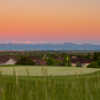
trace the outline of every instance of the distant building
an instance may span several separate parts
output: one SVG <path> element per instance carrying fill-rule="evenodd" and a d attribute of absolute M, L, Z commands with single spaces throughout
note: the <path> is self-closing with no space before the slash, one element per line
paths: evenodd
<path fill-rule="evenodd" d="M 16 60 L 15 60 L 11 58 L 9 60 L 2 64 L 5 65 L 15 65 L 16 64 Z"/>
<path fill-rule="evenodd" d="M 75 59 L 71 58 L 72 66 L 75 67 L 76 66 L 77 68 L 77 63 L 80 63 L 82 67 L 86 67 L 93 61 L 91 59 L 79 58 L 73 58 Z"/>
<path fill-rule="evenodd" d="M 16 64 L 17 60 L 15 58 L 7 56 L 0 56 L 0 65 L 12 65 Z"/>

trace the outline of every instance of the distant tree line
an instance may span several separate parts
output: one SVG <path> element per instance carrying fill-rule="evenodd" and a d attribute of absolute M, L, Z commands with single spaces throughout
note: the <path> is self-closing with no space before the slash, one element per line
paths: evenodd
<path fill-rule="evenodd" d="M 17 65 L 37 65 L 38 60 L 42 62 L 43 61 L 45 61 L 45 65 L 52 66 L 71 66 L 71 63 L 70 56 L 67 55 L 63 57 L 64 58 L 59 60 L 59 58 L 57 58 L 55 54 L 55 56 L 48 54 L 50 55 L 44 55 L 40 60 L 39 58 L 36 62 L 29 56 L 20 56 L 17 61 L 16 64 Z M 42 63 L 38 64 L 41 65 L 41 64 Z"/>

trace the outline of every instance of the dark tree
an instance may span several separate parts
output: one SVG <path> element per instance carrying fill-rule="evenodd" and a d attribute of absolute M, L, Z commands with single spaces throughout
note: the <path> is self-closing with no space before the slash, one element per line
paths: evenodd
<path fill-rule="evenodd" d="M 95 61 L 93 62 L 86 67 L 90 68 L 100 68 L 100 65 Z"/>
<path fill-rule="evenodd" d="M 35 65 L 34 61 L 30 58 L 28 57 L 23 56 L 19 58 L 16 64 L 19 65 Z"/>

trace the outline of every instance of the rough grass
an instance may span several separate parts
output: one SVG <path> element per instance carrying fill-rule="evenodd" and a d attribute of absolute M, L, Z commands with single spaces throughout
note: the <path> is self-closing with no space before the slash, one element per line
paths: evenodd
<path fill-rule="evenodd" d="M 0 76 L 0 100 L 100 100 L 100 72 L 96 72 L 91 74 L 86 75 L 82 75 L 68 76 L 59 76 L 51 77 L 53 76 L 45 77 L 27 77 L 29 76 L 24 77 L 8 76 Z"/>
<path fill-rule="evenodd" d="M 59 76 L 51 75 L 53 76 L 47 76 L 48 73 L 47 72 L 48 70 L 51 71 L 51 70 L 56 73 L 62 71 L 62 73 L 65 69 L 67 72 L 72 71 L 72 72 L 76 71 L 76 68 L 75 69 L 69 68 L 62 68 L 56 67 L 58 68 L 53 68 L 53 67 L 48 69 L 49 70 L 42 69 L 40 68 L 42 67 L 35 68 L 37 67 L 31 67 L 27 68 L 33 71 L 34 68 L 34 71 L 38 71 L 40 70 L 42 74 L 40 74 L 45 76 L 38 76 L 36 72 L 35 75 L 37 76 L 30 76 L 30 73 L 27 69 L 26 71 L 26 67 L 21 67 L 20 71 L 23 71 L 25 68 L 25 72 L 26 73 L 22 74 L 26 76 L 15 76 L 17 75 L 15 74 L 20 75 L 18 72 L 20 67 L 19 68 L 15 67 L 12 70 L 12 67 L 9 67 L 12 72 L 10 72 L 14 75 L 10 76 L 6 76 L 9 75 L 7 74 L 12 75 L 8 73 L 5 75 L 0 75 L 0 100 L 100 100 L 100 71 L 94 70 L 96 71 L 92 71 L 94 69 L 91 69 L 90 68 L 91 71 L 86 71 L 89 72 L 88 74 L 83 73 L 85 74 L 84 75 L 82 74 L 79 75 L 75 73 L 73 73 L 77 75 L 70 74 L 72 75 L 70 76 L 66 76 L 69 74 L 67 74 L 63 76 L 59 74 Z M 1 66 L 2 72 L 4 72 L 3 70 L 7 70 L 9 69 L 6 67 L 3 69 Z M 83 72 L 83 69 L 80 69 L 81 68 L 77 69 L 79 71 L 81 70 L 81 73 Z M 85 70 L 90 70 L 88 69 L 84 69 Z M 91 72 L 93 72 L 93 73 L 89 73 Z M 16 72 L 17 70 L 17 74 Z"/>
<path fill-rule="evenodd" d="M 100 70 L 100 69 L 90 68 L 82 68 L 68 67 L 64 67 L 60 66 L 62 67 L 58 67 L 48 66 L 50 67 L 45 66 L 39 67 L 41 66 L 0 66 L 0 70 L 3 76 L 4 75 L 13 75 L 15 69 L 16 73 L 16 75 L 19 76 L 27 76 L 27 74 L 31 76 L 41 76 L 45 74 L 46 76 L 46 74 L 50 76 L 63 76 L 66 75 L 64 76 L 69 75 L 86 74 L 94 72 Z"/>

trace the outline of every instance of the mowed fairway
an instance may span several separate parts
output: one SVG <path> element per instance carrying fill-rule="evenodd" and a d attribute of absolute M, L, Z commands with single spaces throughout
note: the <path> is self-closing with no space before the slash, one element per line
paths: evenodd
<path fill-rule="evenodd" d="M 82 68 L 68 67 L 61 67 L 63 66 L 59 67 L 49 66 L 50 67 L 45 66 L 39 67 L 41 66 L 1 66 L 0 69 L 0 73 L 3 75 L 12 75 L 16 74 L 18 76 L 41 76 L 45 75 L 54 76 L 60 76 L 73 75 L 86 74 L 94 72 L 99 71 L 99 69 L 91 68 Z"/>

